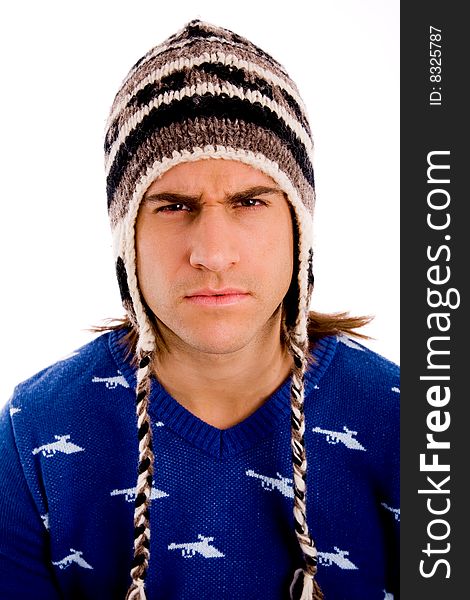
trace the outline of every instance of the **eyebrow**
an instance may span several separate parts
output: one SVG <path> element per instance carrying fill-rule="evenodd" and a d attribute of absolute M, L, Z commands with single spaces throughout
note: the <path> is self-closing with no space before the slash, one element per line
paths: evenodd
<path fill-rule="evenodd" d="M 185 202 L 192 203 L 196 203 L 200 202 L 201 196 L 188 195 L 174 192 L 164 192 L 145 194 L 142 201 L 151 202 L 172 202 L 181 203 Z M 259 186 L 255 186 L 232 194 L 226 194 L 225 199 L 232 202 L 247 200 L 257 196 L 276 193 L 281 194 L 285 193 L 281 189 L 277 187 Z"/>

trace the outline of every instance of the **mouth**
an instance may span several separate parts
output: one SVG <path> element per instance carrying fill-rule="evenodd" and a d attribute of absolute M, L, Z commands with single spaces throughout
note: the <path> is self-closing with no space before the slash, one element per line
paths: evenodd
<path fill-rule="evenodd" d="M 244 301 L 250 297 L 250 294 L 242 290 L 229 288 L 217 290 L 215 289 L 208 289 L 198 290 L 186 296 L 185 295 L 185 300 L 190 303 L 205 306 L 224 306 L 236 304 Z"/>

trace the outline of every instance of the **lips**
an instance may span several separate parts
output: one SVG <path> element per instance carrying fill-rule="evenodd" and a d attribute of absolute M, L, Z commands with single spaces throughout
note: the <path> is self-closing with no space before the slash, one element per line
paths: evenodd
<path fill-rule="evenodd" d="M 250 296 L 249 293 L 244 290 L 236 288 L 223 288 L 219 289 L 205 288 L 204 289 L 196 290 L 185 296 L 185 300 L 191 303 L 206 306 L 222 306 L 236 304 L 245 300 Z"/>

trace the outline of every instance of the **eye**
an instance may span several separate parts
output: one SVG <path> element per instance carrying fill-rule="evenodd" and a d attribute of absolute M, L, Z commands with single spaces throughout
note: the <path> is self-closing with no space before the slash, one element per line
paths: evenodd
<path fill-rule="evenodd" d="M 155 210 L 155 212 L 160 213 L 170 213 L 179 212 L 190 211 L 191 209 L 186 204 L 182 203 L 173 203 L 175 204 L 170 204 L 160 207 Z"/>
<path fill-rule="evenodd" d="M 254 198 L 246 198 L 248 199 L 240 200 L 237 204 L 239 205 L 243 208 L 256 208 L 260 206 L 266 206 L 266 203 L 261 200 Z"/>

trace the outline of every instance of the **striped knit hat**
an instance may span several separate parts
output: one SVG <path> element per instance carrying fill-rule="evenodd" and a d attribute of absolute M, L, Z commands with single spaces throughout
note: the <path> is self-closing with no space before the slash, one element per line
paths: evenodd
<path fill-rule="evenodd" d="M 322 595 L 314 578 L 317 568 L 317 551 L 308 530 L 306 518 L 306 456 L 304 442 L 304 373 L 307 365 L 308 347 L 307 321 L 313 282 L 311 271 L 312 251 L 312 217 L 314 201 L 314 181 L 312 163 L 313 145 L 305 108 L 296 86 L 281 65 L 265 52 L 244 38 L 230 31 L 194 19 L 181 30 L 151 50 L 130 70 L 114 100 L 106 128 L 105 145 L 108 206 L 113 234 L 117 274 L 124 307 L 138 334 L 137 404 L 139 458 L 134 519 L 134 558 L 131 570 L 132 581 L 127 596 L 128 600 L 145 598 L 144 582 L 149 560 L 149 510 L 154 461 L 150 420 L 147 412 L 150 388 L 152 356 L 158 350 L 155 333 L 141 296 L 136 270 L 135 221 L 143 195 L 154 180 L 176 164 L 208 158 L 215 158 L 241 161 L 269 175 L 286 194 L 293 210 L 297 244 L 296 264 L 298 268 L 292 314 L 286 313 L 285 328 L 288 349 L 293 357 L 291 396 L 292 448 L 294 479 L 294 516 L 296 533 L 305 561 L 303 570 L 295 574 L 295 581 L 301 575 L 302 600 L 321 599 Z"/>

